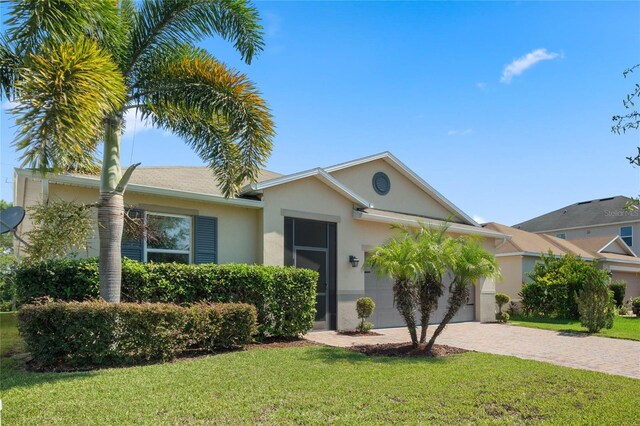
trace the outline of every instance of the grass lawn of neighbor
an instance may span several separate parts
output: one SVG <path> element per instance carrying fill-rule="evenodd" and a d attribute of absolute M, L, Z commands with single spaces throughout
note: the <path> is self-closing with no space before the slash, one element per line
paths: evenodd
<path fill-rule="evenodd" d="M 566 368 L 529 360 L 472 352 L 440 358 L 411 358 L 369 357 L 348 350 L 321 346 L 253 349 L 148 366 L 69 373 L 36 373 L 23 370 L 19 361 L 5 357 L 1 359 L 0 393 L 3 403 L 2 418 L 8 425 L 52 424 L 353 424 L 392 423 L 415 424 L 632 424 L 640 402 L 638 380 Z M 2 314 L 2 345 L 13 345 L 15 325 L 7 314 Z"/>
<path fill-rule="evenodd" d="M 579 320 L 572 320 L 534 317 L 512 316 L 510 323 L 517 326 L 578 333 L 587 333 L 586 329 L 581 325 Z M 607 337 L 634 340 L 640 341 L 640 318 L 630 317 L 623 317 L 615 316 L 613 328 L 609 329 L 604 329 L 594 335 L 603 337 Z"/>

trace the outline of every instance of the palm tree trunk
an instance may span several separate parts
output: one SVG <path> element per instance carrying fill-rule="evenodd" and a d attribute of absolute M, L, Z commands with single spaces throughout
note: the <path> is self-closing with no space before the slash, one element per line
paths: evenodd
<path fill-rule="evenodd" d="M 413 347 L 418 347 L 418 342 L 415 317 L 415 290 L 411 281 L 407 280 L 402 281 L 397 281 L 394 285 L 394 291 L 395 305 L 403 318 L 409 331 Z"/>
<path fill-rule="evenodd" d="M 434 333 L 425 348 L 425 352 L 430 352 L 437 338 L 466 301 L 469 295 L 469 290 L 467 286 L 455 284 L 448 301 L 448 309 L 443 319 L 436 329 Z"/>
<path fill-rule="evenodd" d="M 426 342 L 427 331 L 431 313 L 438 308 L 438 301 L 443 292 L 441 284 L 439 280 L 432 280 L 424 279 L 419 283 L 420 299 L 421 325 L 420 345 Z"/>
<path fill-rule="evenodd" d="M 427 330 L 430 316 L 430 312 L 427 313 L 423 311 L 421 313 L 421 330 L 419 344 L 425 343 L 427 334 Z"/>
<path fill-rule="evenodd" d="M 100 296 L 109 303 L 120 303 L 121 281 L 121 243 L 124 221 L 124 210 L 123 195 L 115 191 L 121 177 L 120 160 L 120 141 L 122 117 L 114 115 L 107 118 L 105 128 L 104 148 L 98 214 L 98 229 L 100 242 L 99 267 Z"/>

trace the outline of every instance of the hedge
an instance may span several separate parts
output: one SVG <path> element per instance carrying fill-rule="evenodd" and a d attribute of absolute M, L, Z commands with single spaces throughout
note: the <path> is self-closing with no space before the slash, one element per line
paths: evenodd
<path fill-rule="evenodd" d="M 43 367 L 76 367 L 130 365 L 145 362 L 170 360 L 189 350 L 209 351 L 238 347 L 250 342 L 256 330 L 257 313 L 253 306 L 245 304 L 196 304 L 190 307 L 183 307 L 173 304 L 148 303 L 138 304 L 129 303 L 111 304 L 101 301 L 84 302 L 51 302 L 43 304 L 23 306 L 18 313 L 18 324 L 20 332 L 34 360 Z"/>
<path fill-rule="evenodd" d="M 312 328 L 315 315 L 317 273 L 306 269 L 257 265 L 231 264 L 220 265 L 212 264 L 190 265 L 171 263 L 141 263 L 124 258 L 122 272 L 122 302 L 158 302 L 185 305 L 198 302 L 225 302 L 246 303 L 256 306 L 258 314 L 258 336 L 294 337 L 306 332 Z M 70 301 L 80 301 L 97 298 L 99 294 L 98 266 L 96 258 L 86 259 L 52 261 L 35 264 L 24 264 L 19 267 L 16 276 L 19 300 L 23 303 L 29 303 L 38 298 L 47 296 L 57 300 Z"/>

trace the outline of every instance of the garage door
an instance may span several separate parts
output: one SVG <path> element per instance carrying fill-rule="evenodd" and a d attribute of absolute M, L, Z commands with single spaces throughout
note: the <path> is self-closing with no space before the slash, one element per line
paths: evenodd
<path fill-rule="evenodd" d="M 395 327 L 404 326 L 404 322 L 393 303 L 393 284 L 392 280 L 386 277 L 378 277 L 377 273 L 367 268 L 365 271 L 365 296 L 370 297 L 376 304 L 373 316 L 369 320 L 376 328 Z M 466 305 L 462 307 L 451 322 L 475 321 L 475 293 L 472 288 L 469 300 Z M 445 294 L 440 298 L 437 311 L 432 314 L 430 321 L 432 323 L 439 323 L 445 315 L 448 295 L 448 290 Z M 418 315 L 415 319 L 419 319 Z"/>

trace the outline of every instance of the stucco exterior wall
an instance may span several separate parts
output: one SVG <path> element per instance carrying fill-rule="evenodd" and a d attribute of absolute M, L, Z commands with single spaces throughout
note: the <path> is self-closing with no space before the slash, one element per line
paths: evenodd
<path fill-rule="evenodd" d="M 27 208 L 42 203 L 43 197 L 43 182 L 41 179 L 33 178 L 33 179 L 22 176 L 15 176 L 16 181 L 14 191 L 13 205 Z M 23 221 L 18 227 L 18 234 L 21 236 L 33 229 L 33 225 L 28 212 Z M 23 254 L 25 246 L 14 238 L 14 252 L 19 256 Z"/>
<path fill-rule="evenodd" d="M 314 177 L 310 177 L 275 187 L 265 189 L 263 194 L 264 242 L 263 260 L 265 264 L 276 265 L 284 265 L 284 208 L 288 216 L 296 217 L 295 212 L 299 212 L 303 218 L 313 218 L 308 215 L 317 215 L 317 220 L 337 221 L 337 305 L 338 329 L 354 328 L 358 321 L 355 311 L 355 300 L 365 294 L 365 275 L 362 266 L 355 268 L 348 263 L 349 255 L 354 255 L 363 261 L 365 257 L 365 252 L 386 241 L 394 234 L 388 224 L 353 219 L 353 203 Z M 494 320 L 494 308 L 495 283 L 491 280 L 484 280 L 476 286 L 476 319 L 483 321 Z M 485 240 L 486 249 L 493 251 L 494 244 L 493 240 Z"/>
<path fill-rule="evenodd" d="M 261 224 L 259 210 L 250 208 L 224 205 L 129 192 L 125 192 L 124 202 L 128 207 L 141 208 L 149 212 L 153 211 L 178 214 L 210 216 L 218 218 L 218 263 L 246 263 L 253 264 L 259 262 L 261 248 L 259 235 L 259 228 Z M 86 203 L 95 203 L 98 197 L 98 190 L 68 185 L 51 184 L 49 186 L 49 200 L 59 200 L 76 201 Z M 90 249 L 86 255 L 91 256 L 98 256 L 98 237 L 96 232 L 89 242 Z"/>
<path fill-rule="evenodd" d="M 640 273 L 634 272 L 619 271 L 613 270 L 612 273 L 612 280 L 621 280 L 626 281 L 627 285 L 625 293 L 625 301 L 631 298 L 640 297 Z"/>
<path fill-rule="evenodd" d="M 378 209 L 414 214 L 443 219 L 454 214 L 437 201 L 429 196 L 416 185 L 383 160 L 378 160 L 336 171 L 330 174 L 370 202 Z M 376 172 L 384 172 L 390 178 L 391 188 L 388 194 L 383 196 L 375 192 L 372 185 L 372 178 Z"/>
<path fill-rule="evenodd" d="M 501 270 L 503 280 L 497 283 L 495 292 L 507 294 L 513 302 L 518 302 L 520 299 L 519 293 L 522 287 L 523 277 L 523 256 L 518 255 L 506 256 L 496 257 Z"/>

